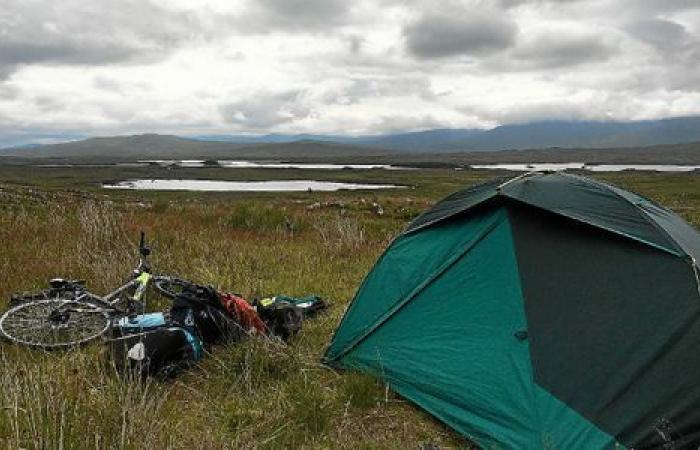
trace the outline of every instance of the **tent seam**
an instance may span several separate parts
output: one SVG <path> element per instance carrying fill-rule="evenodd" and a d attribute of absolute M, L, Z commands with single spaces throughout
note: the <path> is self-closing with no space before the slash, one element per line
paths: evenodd
<path fill-rule="evenodd" d="M 629 203 L 645 217 L 646 217 L 653 227 L 663 235 L 680 250 L 679 255 L 688 259 L 693 273 L 698 294 L 698 298 L 700 298 L 700 278 L 698 272 L 697 262 L 695 258 L 685 250 L 682 244 L 669 233 L 659 224 L 655 221 L 653 217 L 636 202 L 630 200 L 619 194 L 613 186 L 606 183 L 594 180 L 594 182 L 606 187 L 616 196 Z M 577 175 L 570 174 L 565 175 L 580 179 Z M 662 207 L 665 210 L 673 214 L 673 212 Z M 656 203 L 647 199 L 649 201 L 653 204 Z M 635 195 L 639 194 L 633 193 Z"/>
<path fill-rule="evenodd" d="M 594 183 L 605 187 L 617 197 L 632 205 L 634 209 L 641 213 L 654 228 L 663 235 L 666 239 L 677 247 L 680 251 L 680 255 L 689 257 L 693 260 L 692 256 L 688 254 L 680 243 L 662 227 L 642 208 L 635 202 L 628 199 L 621 195 L 609 184 L 595 180 L 592 180 Z M 581 180 L 581 178 L 573 174 L 564 174 L 567 176 Z"/>
<path fill-rule="evenodd" d="M 466 208 L 462 208 L 446 216 L 442 216 L 413 228 L 410 227 L 414 222 L 419 220 L 425 213 L 420 215 L 413 221 L 402 231 L 401 235 L 408 235 L 426 228 L 469 210 L 493 199 L 499 196 L 498 188 L 513 180 L 513 178 L 507 178 L 504 182 L 497 186 L 492 188 L 492 191 L 489 197 Z M 477 183 L 466 189 L 467 190 L 483 187 L 491 183 L 489 180 Z M 459 190 L 434 205 L 433 208 L 435 208 L 453 195 L 455 195 L 465 191 L 463 190 Z M 506 177 L 500 177 L 500 179 L 504 179 Z"/>
<path fill-rule="evenodd" d="M 521 301 L 522 301 L 522 312 L 528 334 L 530 331 L 530 324 L 527 312 L 526 303 L 527 301 L 524 290 L 524 285 L 521 272 L 516 241 L 516 236 L 513 230 L 513 223 L 510 210 L 506 208 L 507 214 L 507 220 L 511 238 L 511 246 L 517 275 Z M 531 380 L 530 393 L 532 405 L 534 412 L 535 423 L 540 424 L 540 412 L 535 398 L 536 394 L 537 384 L 535 380 L 535 367 L 532 358 L 532 354 L 530 350 L 530 343 L 528 338 L 527 343 L 527 355 L 530 366 L 531 373 Z M 538 436 L 542 431 L 538 428 L 534 430 Z"/>
<path fill-rule="evenodd" d="M 554 210 L 533 204 L 519 198 L 513 197 L 507 194 L 501 194 L 501 196 L 507 199 L 532 208 L 554 214 L 560 217 L 592 227 L 612 234 L 618 236 L 620 236 L 653 248 L 657 250 L 665 252 L 677 257 L 682 257 L 685 253 L 680 253 L 626 233 L 621 232 L 614 229 L 597 224 L 590 221 Z"/>
<path fill-rule="evenodd" d="M 346 319 L 356 300 L 364 288 L 372 272 L 372 271 L 367 273 L 352 299 L 346 307 L 342 317 L 332 336 L 321 360 L 322 363 L 332 366 L 334 362 L 337 362 L 338 357 L 329 358 L 328 353 L 332 346 L 338 333 Z M 403 235 L 403 233 L 397 236 L 393 239 L 379 258 L 375 261 L 374 266 L 375 266 L 381 262 L 389 252 L 389 251 Z"/>
<path fill-rule="evenodd" d="M 401 233 L 401 236 L 415 233 L 429 227 L 446 220 L 454 217 L 476 207 L 486 202 L 498 197 L 502 195 L 495 188 L 491 196 L 477 203 L 466 208 L 461 209 L 449 215 L 440 217 L 432 221 L 423 224 L 415 228 L 411 229 L 407 229 Z"/>
<path fill-rule="evenodd" d="M 647 220 L 651 222 L 652 226 L 664 236 L 666 240 L 679 250 L 673 250 L 629 234 L 607 227 L 567 214 L 548 208 L 542 207 L 512 196 L 501 189 L 514 182 L 522 181 L 527 176 L 538 174 L 544 175 L 544 172 L 528 172 L 507 180 L 494 188 L 493 191 L 489 197 L 467 208 L 461 209 L 449 215 L 438 218 L 413 229 L 408 229 L 401 233 L 401 236 L 413 233 L 458 215 L 485 203 L 500 197 L 510 199 L 541 210 L 547 211 L 572 220 L 627 238 L 678 257 L 689 256 L 682 246 L 657 224 L 639 206 L 622 196 L 618 194 L 605 183 L 594 181 L 596 183 L 605 187 L 624 202 L 632 204 L 635 209 L 640 211 Z M 578 180 L 589 181 L 573 174 L 561 172 L 561 175 L 577 179 Z M 698 285 L 699 296 L 700 294 L 700 279 Z"/>
<path fill-rule="evenodd" d="M 544 175 L 544 173 L 539 171 L 531 171 L 512 178 L 497 186 L 495 189 L 497 193 L 500 193 L 502 189 L 512 183 L 514 183 L 533 175 Z"/>
<path fill-rule="evenodd" d="M 623 448 L 617 437 L 602 429 L 598 425 L 549 391 L 538 383 L 536 379 L 535 366 L 532 357 L 530 341 L 528 338 L 527 345 L 527 351 L 531 369 L 531 394 L 535 415 L 536 423 L 541 423 L 541 412 L 536 399 L 538 389 L 550 395 L 566 407 L 581 417 L 601 433 L 607 435 L 616 445 L 615 449 L 619 445 Z M 528 333 L 530 336 L 530 324 L 526 305 L 528 301 L 524 289 L 524 282 L 520 268 L 518 247 L 516 244 L 516 234 L 513 230 L 513 222 L 511 219 L 511 212 L 508 210 L 508 225 L 510 229 L 512 249 L 519 281 L 520 296 L 522 300 L 523 316 L 524 317 Z M 537 428 L 536 432 L 541 436 L 543 430 Z M 533 205 L 527 204 L 528 206 L 533 207 Z M 570 220 L 577 220 L 572 218 Z"/>

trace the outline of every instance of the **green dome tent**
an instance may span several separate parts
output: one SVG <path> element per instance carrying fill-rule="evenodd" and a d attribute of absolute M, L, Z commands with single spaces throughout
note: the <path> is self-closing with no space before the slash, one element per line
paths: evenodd
<path fill-rule="evenodd" d="M 417 218 L 389 247 L 363 282 L 340 324 L 323 359 L 330 366 L 370 373 L 480 446 L 488 448 L 538 449 L 654 448 L 669 442 L 698 442 L 700 434 L 700 297 L 697 262 L 700 258 L 700 234 L 678 216 L 647 199 L 599 181 L 562 173 L 532 173 L 477 185 L 451 195 Z"/>

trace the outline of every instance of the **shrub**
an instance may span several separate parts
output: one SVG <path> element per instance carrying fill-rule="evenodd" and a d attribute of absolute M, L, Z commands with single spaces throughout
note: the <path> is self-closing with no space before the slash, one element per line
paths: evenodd
<path fill-rule="evenodd" d="M 262 206 L 254 207 L 249 204 L 242 204 L 237 206 L 228 214 L 221 219 L 221 224 L 226 227 L 243 230 L 263 232 L 280 231 L 294 232 L 302 228 L 302 223 L 289 215 L 286 211 L 274 206 Z"/>

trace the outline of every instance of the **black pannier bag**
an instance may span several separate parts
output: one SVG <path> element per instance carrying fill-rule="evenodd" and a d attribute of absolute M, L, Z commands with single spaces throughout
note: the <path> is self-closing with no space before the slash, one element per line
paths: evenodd
<path fill-rule="evenodd" d="M 197 337 L 183 327 L 168 325 L 164 313 L 154 313 L 136 316 L 131 318 L 127 317 L 120 319 L 111 330 L 111 338 L 108 342 L 109 355 L 118 373 L 142 377 L 151 376 L 162 379 L 172 378 L 182 371 L 191 367 L 202 358 L 203 354 L 202 344 Z"/>
<path fill-rule="evenodd" d="M 213 287 L 197 285 L 192 285 L 186 287 L 174 300 L 170 311 L 171 321 L 187 330 L 198 337 L 206 345 L 238 342 L 244 338 L 245 332 L 239 324 L 235 315 L 224 308 L 220 300 L 218 292 Z"/>
<path fill-rule="evenodd" d="M 267 327 L 270 334 L 278 337 L 284 341 L 287 341 L 301 330 L 304 317 L 302 310 L 294 304 L 283 301 L 270 304 L 264 307 L 260 307 L 260 301 L 254 302 L 257 307 L 258 314 Z"/>

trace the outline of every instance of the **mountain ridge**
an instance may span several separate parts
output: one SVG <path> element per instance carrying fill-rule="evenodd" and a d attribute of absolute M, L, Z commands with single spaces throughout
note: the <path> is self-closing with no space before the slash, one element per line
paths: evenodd
<path fill-rule="evenodd" d="M 341 156 L 366 156 L 386 154 L 386 150 L 377 150 L 372 148 L 326 142 L 308 141 L 297 141 L 279 144 L 275 143 L 241 144 L 213 141 L 202 141 L 171 135 L 148 134 L 89 138 L 85 140 L 31 147 L 11 148 L 1 151 L 0 156 L 31 158 L 102 159 L 125 160 L 173 159 L 216 159 L 239 158 L 292 158 L 302 156 L 336 157 Z"/>
<path fill-rule="evenodd" d="M 443 128 L 383 134 L 355 135 L 302 133 L 298 134 L 284 134 L 274 133 L 258 135 L 244 134 L 170 135 L 158 135 L 204 142 L 242 145 L 279 144 L 306 141 L 379 148 L 404 152 L 443 152 L 517 150 L 555 147 L 572 148 L 607 148 L 675 144 L 700 141 L 700 116 L 687 116 L 653 120 L 631 121 L 584 121 L 544 120 L 501 125 L 490 129 L 465 129 Z M 23 148 L 32 148 L 50 144 L 24 141 L 20 144 L 0 148 L 5 153 Z M 127 138 L 131 136 L 108 136 L 94 139 Z M 70 134 L 71 140 L 62 143 L 81 142 Z M 139 136 L 146 137 L 156 135 L 147 133 Z"/>
<path fill-rule="evenodd" d="M 489 130 L 441 129 L 373 136 L 315 135 L 311 134 L 246 136 L 210 136 L 202 138 L 149 133 L 136 135 L 97 137 L 62 143 L 38 145 L 28 145 L 0 150 L 1 157 L 134 160 L 163 159 L 318 159 L 341 158 L 347 160 L 393 155 L 397 157 L 415 155 L 427 158 L 432 154 L 437 158 L 445 158 L 447 154 L 488 153 L 493 160 L 498 153 L 515 156 L 514 152 L 526 150 L 546 150 L 548 155 L 558 152 L 569 154 L 563 157 L 568 160 L 574 150 L 599 157 L 614 149 L 627 149 L 638 154 L 640 148 L 661 147 L 650 151 L 660 157 L 677 150 L 661 149 L 662 146 L 690 144 L 691 155 L 700 140 L 700 116 L 636 122 L 583 122 L 543 121 L 517 125 L 505 125 Z M 689 149 L 685 148 L 683 159 L 687 159 Z"/>
<path fill-rule="evenodd" d="M 375 147 L 390 150 L 413 152 L 480 151 L 518 150 L 555 147 L 572 148 L 608 148 L 652 145 L 677 144 L 700 141 L 700 115 L 662 119 L 625 122 L 613 121 L 574 121 L 552 120 L 534 121 L 525 123 L 501 125 L 491 129 L 456 129 L 444 128 L 398 133 L 358 136 L 311 134 L 269 134 L 257 136 L 243 135 L 219 135 L 191 136 L 190 138 L 210 142 L 221 141 L 237 143 L 287 143 L 299 140 L 310 140 Z"/>
<path fill-rule="evenodd" d="M 413 165 L 424 167 L 461 166 L 465 164 L 557 162 L 670 164 L 687 164 L 700 165 L 700 141 L 691 143 L 609 148 L 563 148 L 557 147 L 538 149 L 438 153 L 434 152 L 402 152 L 326 142 L 308 141 L 298 141 L 289 143 L 239 144 L 191 140 L 175 136 L 164 136 L 151 134 L 103 138 L 93 138 L 82 141 L 0 152 L 0 163 L 10 164 L 35 161 L 76 162 L 130 162 L 139 160 L 176 159 L 222 160 L 229 159 L 262 160 L 277 160 L 303 162 L 326 161 L 346 164 L 359 163 Z"/>

